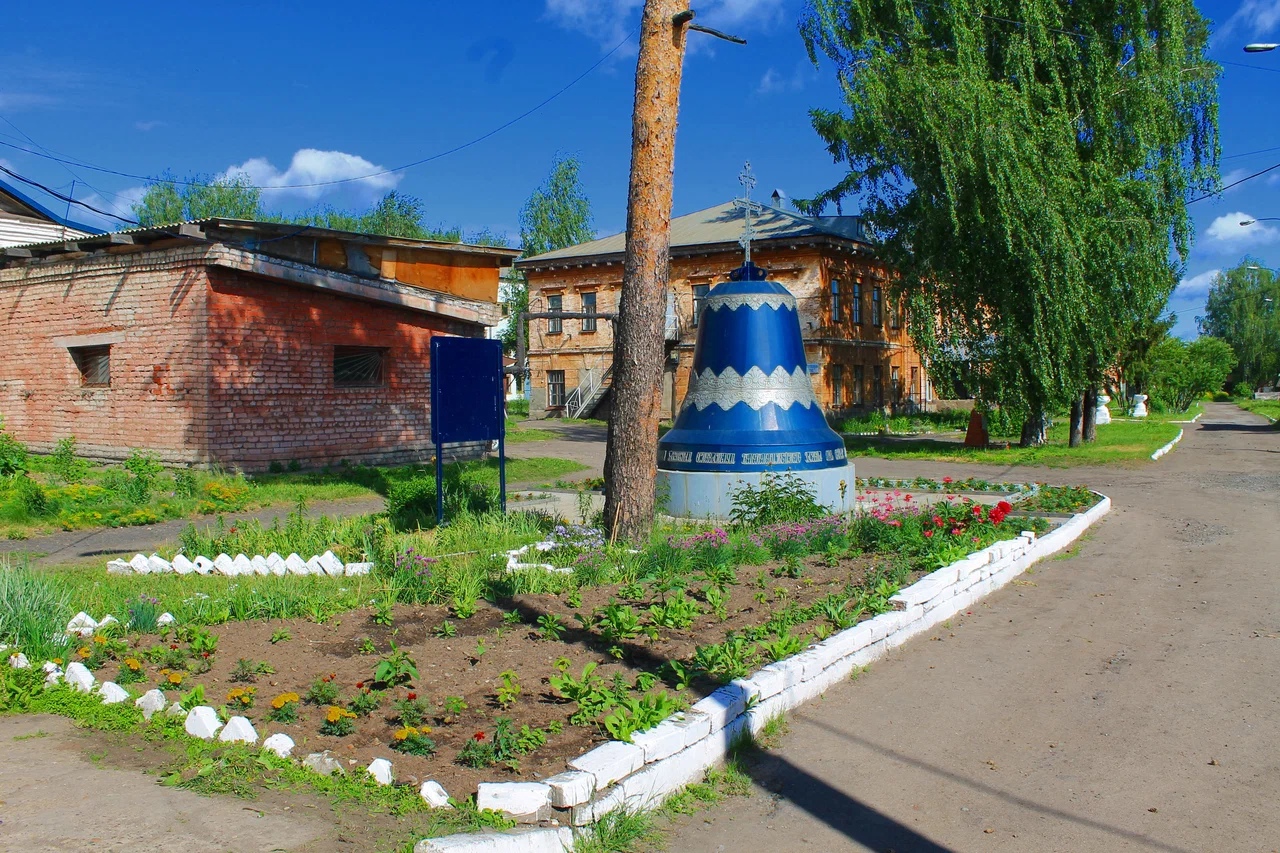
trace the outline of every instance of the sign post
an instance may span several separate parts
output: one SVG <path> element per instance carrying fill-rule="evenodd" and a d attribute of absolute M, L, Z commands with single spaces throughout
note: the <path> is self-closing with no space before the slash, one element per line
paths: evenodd
<path fill-rule="evenodd" d="M 437 524 L 443 524 L 443 444 L 457 442 L 482 441 L 498 443 L 501 509 L 506 511 L 505 476 L 505 393 L 501 342 L 496 340 L 438 336 L 431 339 L 431 408 L 432 440 L 435 446 L 437 489 L 436 504 Z"/>

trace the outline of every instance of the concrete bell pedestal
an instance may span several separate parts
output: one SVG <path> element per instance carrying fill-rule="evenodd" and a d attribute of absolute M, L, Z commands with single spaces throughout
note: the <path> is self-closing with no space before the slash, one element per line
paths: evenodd
<path fill-rule="evenodd" d="M 1111 415 L 1107 406 L 1111 399 L 1108 395 L 1100 394 L 1097 399 L 1097 404 L 1095 412 L 1095 421 L 1096 425 L 1103 425 L 1111 423 L 1112 419 Z"/>
<path fill-rule="evenodd" d="M 766 477 L 790 477 L 806 483 L 814 494 L 817 502 L 835 514 L 852 513 L 856 504 L 854 465 L 846 463 L 843 467 L 781 472 L 703 472 L 658 470 L 657 475 L 657 494 L 666 496 L 664 512 L 674 517 L 710 520 L 722 520 L 731 518 L 734 493 L 746 484 L 757 488 Z"/>
<path fill-rule="evenodd" d="M 1131 413 L 1132 417 L 1147 417 L 1149 413 L 1146 404 L 1148 396 L 1141 394 L 1135 394 L 1133 397 L 1133 407 Z"/>

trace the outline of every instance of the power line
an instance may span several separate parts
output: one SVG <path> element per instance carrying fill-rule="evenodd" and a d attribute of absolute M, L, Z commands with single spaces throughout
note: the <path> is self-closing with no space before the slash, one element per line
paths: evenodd
<path fill-rule="evenodd" d="M 60 200 L 83 207 L 98 214 L 118 220 L 124 223 L 134 225 L 138 224 L 136 220 L 117 215 L 103 210 L 64 194 L 33 180 L 25 177 L 0 164 L 0 171 L 21 182 L 37 188 Z"/>
<path fill-rule="evenodd" d="M 1280 150 L 1280 146 L 1268 148 L 1238 154 L 1234 154 L 1221 157 L 1222 160 L 1240 158 Z"/>
<path fill-rule="evenodd" d="M 1192 204 L 1222 194 L 1227 190 L 1268 173 L 1276 169 L 1280 168 L 1280 162 L 1267 168 L 1249 175 L 1223 187 L 1214 192 L 1206 194 L 1191 200 L 1187 204 Z"/>
<path fill-rule="evenodd" d="M 482 142 L 530 116 L 558 98 L 608 60 L 638 32 L 638 25 L 597 61 L 558 90 L 534 106 L 480 136 L 441 152 L 395 167 L 360 176 L 309 183 L 267 186 L 245 185 L 247 189 L 272 190 L 312 188 L 331 186 L 361 181 L 407 170 L 459 152 Z M 64 158 L 11 143 L 0 141 L 0 145 L 67 165 L 136 180 L 156 182 L 156 177 L 135 174 L 94 165 L 74 158 Z M 166 180 L 162 182 L 183 186 L 198 186 L 205 185 L 198 181 Z"/>

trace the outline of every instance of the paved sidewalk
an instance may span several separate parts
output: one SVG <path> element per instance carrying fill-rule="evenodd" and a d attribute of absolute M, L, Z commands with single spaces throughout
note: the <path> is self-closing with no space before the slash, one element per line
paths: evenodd
<path fill-rule="evenodd" d="M 1173 453 L 1158 462 L 1123 468 L 1033 471 L 856 459 L 859 476 L 955 475 L 1086 483 L 1112 496 L 1114 508 L 1082 542 L 1077 557 L 1049 561 L 946 625 L 913 641 L 857 678 L 794 713 L 783 744 L 754 765 L 757 793 L 683 820 L 667 846 L 681 852 L 738 851 L 745 844 L 767 851 L 1273 851 L 1280 845 L 1280 696 L 1275 681 L 1280 655 L 1280 433 L 1231 405 L 1212 405 Z"/>

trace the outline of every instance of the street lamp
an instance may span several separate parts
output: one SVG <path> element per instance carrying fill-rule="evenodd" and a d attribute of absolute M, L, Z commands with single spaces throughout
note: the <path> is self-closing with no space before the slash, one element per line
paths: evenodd
<path fill-rule="evenodd" d="M 1280 44 L 1272 43 L 1253 43 L 1245 46 L 1244 51 L 1252 53 L 1261 52 L 1265 52 L 1273 50 L 1280 46 Z"/>

